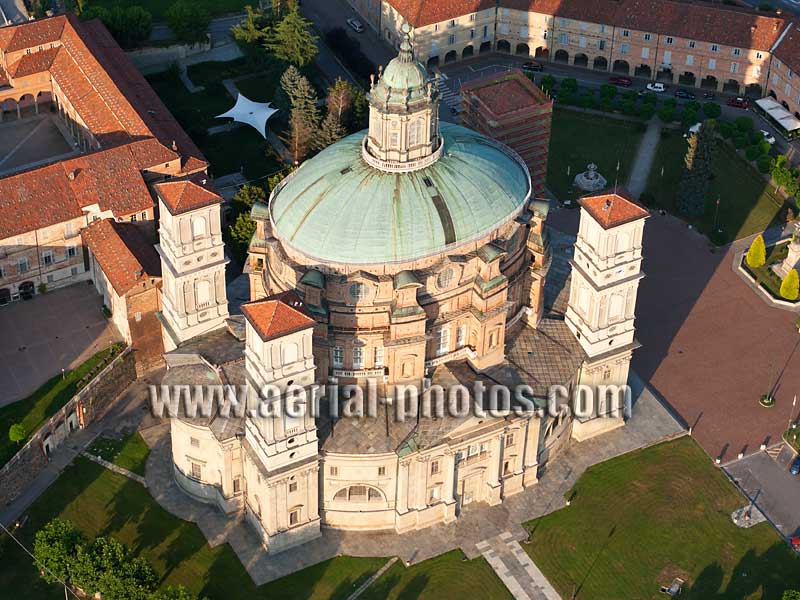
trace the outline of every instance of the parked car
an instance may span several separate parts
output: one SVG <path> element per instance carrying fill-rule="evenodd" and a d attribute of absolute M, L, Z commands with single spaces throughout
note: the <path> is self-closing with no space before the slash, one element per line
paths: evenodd
<path fill-rule="evenodd" d="M 541 63 L 533 61 L 525 63 L 521 65 L 520 69 L 524 71 L 535 72 L 541 72 L 545 69 Z"/>
<path fill-rule="evenodd" d="M 714 99 L 717 97 L 716 96 L 715 92 L 704 92 L 703 94 L 703 98 L 706 99 Z"/>
<path fill-rule="evenodd" d="M 749 103 L 750 105 L 749 99 L 741 97 L 730 98 L 727 102 L 727 105 L 733 107 L 738 108 L 745 109 L 749 108 Z"/>
<path fill-rule="evenodd" d="M 632 85 L 632 81 L 629 77 L 615 76 L 608 79 L 609 83 L 613 85 L 624 87 L 629 87 Z"/>
<path fill-rule="evenodd" d="M 765 130 L 760 130 L 760 131 L 763 136 L 764 140 L 768 142 L 770 145 L 774 145 L 776 141 L 776 138 L 767 131 Z"/>
<path fill-rule="evenodd" d="M 674 96 L 677 98 L 689 100 L 695 100 L 696 96 L 692 93 L 688 91 L 682 89 L 678 89 L 674 92 Z"/>
<path fill-rule="evenodd" d="M 799 456 L 795 458 L 795 459 L 792 463 L 790 469 L 790 473 L 793 475 L 800 475 L 800 456 Z"/>
<path fill-rule="evenodd" d="M 355 32 L 360 33 L 364 32 L 364 26 L 359 20 L 352 18 L 348 18 L 346 22 Z"/>
<path fill-rule="evenodd" d="M 660 93 L 665 92 L 666 88 L 664 84 L 659 82 L 651 82 L 646 85 L 646 89 L 653 92 Z"/>

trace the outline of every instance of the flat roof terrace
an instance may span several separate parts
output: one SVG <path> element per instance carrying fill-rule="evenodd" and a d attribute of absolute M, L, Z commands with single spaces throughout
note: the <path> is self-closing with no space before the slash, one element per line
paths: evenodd
<path fill-rule="evenodd" d="M 0 177 L 5 177 L 14 173 L 57 161 L 79 154 L 79 150 L 71 143 L 56 116 L 46 113 L 19 119 L 7 117 L 0 125 Z"/>

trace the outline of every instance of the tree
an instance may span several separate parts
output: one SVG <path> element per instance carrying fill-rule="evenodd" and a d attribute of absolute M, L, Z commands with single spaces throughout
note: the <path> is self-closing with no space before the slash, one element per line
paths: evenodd
<path fill-rule="evenodd" d="M 34 540 L 34 558 L 42 574 L 42 578 L 49 583 L 53 583 L 57 581 L 66 581 L 69 577 L 69 567 L 84 541 L 82 536 L 70 521 L 57 518 L 52 520 L 36 533 Z"/>
<path fill-rule="evenodd" d="M 189 0 L 178 0 L 168 8 L 166 15 L 168 25 L 179 40 L 186 43 L 192 44 L 206 41 L 208 28 L 211 21 L 211 15 L 203 6 Z"/>
<path fill-rule="evenodd" d="M 256 229 L 256 223 L 252 219 L 248 212 L 241 212 L 238 216 L 234 224 L 230 226 L 230 234 L 232 239 L 239 244 L 240 248 L 245 255 Z"/>
<path fill-rule="evenodd" d="M 133 557 L 127 548 L 115 539 L 99 537 L 90 544 L 79 547 L 70 569 L 71 579 L 77 586 L 91 594 L 99 592 L 105 597 L 117 600 L 145 600 L 156 587 L 158 579 L 151 566 L 142 557 Z"/>
<path fill-rule="evenodd" d="M 305 159 L 313 146 L 312 139 L 315 133 L 315 129 L 310 124 L 306 116 L 297 108 L 293 108 L 290 115 L 289 122 L 289 129 L 285 132 L 281 138 L 287 146 L 296 164 Z"/>
<path fill-rule="evenodd" d="M 781 283 L 780 294 L 784 299 L 791 301 L 796 301 L 800 292 L 800 278 L 796 269 L 791 269 Z"/>
<path fill-rule="evenodd" d="M 122 47 L 129 48 L 135 46 L 149 37 L 152 29 L 152 14 L 138 5 L 124 7 L 118 4 L 110 9 L 100 5 L 98 6 L 85 6 L 80 15 L 82 20 L 100 19 L 112 35 Z"/>
<path fill-rule="evenodd" d="M 773 166 L 771 170 L 771 175 L 776 184 L 776 192 L 782 187 L 788 196 L 792 196 L 796 195 L 800 186 L 798 182 L 798 175 L 797 170 L 791 168 L 788 162 L 788 158 L 784 155 L 781 155 L 776 158 Z"/>
<path fill-rule="evenodd" d="M 259 8 L 254 9 L 251 5 L 245 5 L 246 17 L 239 23 L 231 28 L 231 32 L 235 40 L 240 43 L 252 45 L 263 44 L 267 37 L 269 32 L 269 22 L 263 11 Z"/>
<path fill-rule="evenodd" d="M 9 440 L 18 444 L 22 441 L 26 439 L 27 435 L 27 431 L 23 425 L 18 423 L 15 423 L 10 426 L 8 434 Z"/>
<path fill-rule="evenodd" d="M 711 179 L 716 142 L 712 127 L 704 123 L 695 135 L 689 137 L 687 150 L 684 160 L 683 174 L 678 186 L 678 208 L 683 215 L 692 218 L 698 218 L 702 216 L 705 210 L 705 202 Z"/>
<path fill-rule="evenodd" d="M 760 233 L 753 241 L 746 255 L 746 262 L 748 266 L 755 269 L 764 265 L 766 261 L 766 249 L 763 237 Z"/>
<path fill-rule="evenodd" d="M 714 119 L 718 118 L 721 114 L 722 110 L 719 104 L 712 102 L 708 102 L 704 104 L 702 109 L 704 114 L 707 118 Z"/>
<path fill-rule="evenodd" d="M 266 191 L 260 186 L 251 184 L 247 184 L 238 190 L 233 199 L 234 210 L 238 212 L 249 211 L 257 201 L 258 202 L 266 203 Z"/>
<path fill-rule="evenodd" d="M 169 586 L 164 590 L 155 592 L 150 598 L 150 600 L 196 600 L 196 596 L 192 594 L 182 586 Z"/>
<path fill-rule="evenodd" d="M 800 591 L 788 590 L 787 590 L 783 593 L 782 600 L 800 600 Z"/>
<path fill-rule="evenodd" d="M 353 90 L 352 85 L 338 77 L 333 86 L 328 89 L 327 104 L 327 113 L 321 125 L 317 147 L 324 148 L 334 143 L 343 137 L 347 131 L 345 125 L 346 119 L 351 108 L 353 100 Z"/>
<path fill-rule="evenodd" d="M 299 67 L 303 67 L 312 62 L 318 53 L 317 37 L 311 33 L 311 23 L 302 17 L 297 6 L 293 6 L 283 18 L 273 29 L 263 45 L 276 56 Z"/>

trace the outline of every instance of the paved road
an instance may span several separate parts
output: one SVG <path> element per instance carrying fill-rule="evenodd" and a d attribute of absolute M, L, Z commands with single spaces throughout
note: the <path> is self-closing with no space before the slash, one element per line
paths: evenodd
<path fill-rule="evenodd" d="M 754 499 L 757 506 L 773 523 L 784 536 L 789 537 L 800 534 L 800 476 L 793 476 L 764 452 L 760 452 L 726 465 L 724 469 L 736 482 L 750 499 Z"/>
<path fill-rule="evenodd" d="M 212 21 L 209 28 L 212 44 L 214 46 L 233 42 L 230 32 L 231 27 L 239 23 L 244 18 L 244 13 L 240 13 L 217 18 Z M 155 23 L 152 29 L 149 41 L 163 41 L 173 37 L 172 30 L 164 23 Z M 1 1 L 11 1 L 9 0 L 0 0 Z"/>
<path fill-rule="evenodd" d="M 28 20 L 26 11 L 23 0 L 0 0 L 0 26 L 12 24 L 22 23 Z"/>

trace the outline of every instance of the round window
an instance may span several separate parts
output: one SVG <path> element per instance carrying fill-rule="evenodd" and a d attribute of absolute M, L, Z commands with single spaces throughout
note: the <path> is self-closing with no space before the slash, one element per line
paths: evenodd
<path fill-rule="evenodd" d="M 349 289 L 349 293 L 351 298 L 356 301 L 360 301 L 367 297 L 368 293 L 368 289 L 366 285 L 362 283 L 352 283 Z"/>
<path fill-rule="evenodd" d="M 449 267 L 440 273 L 437 279 L 437 286 L 441 289 L 449 288 L 453 281 L 454 276 L 453 269 Z"/>

